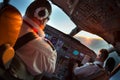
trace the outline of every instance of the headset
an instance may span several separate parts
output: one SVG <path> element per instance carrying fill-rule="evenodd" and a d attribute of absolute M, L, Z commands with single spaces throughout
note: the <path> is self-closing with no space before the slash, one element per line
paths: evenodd
<path fill-rule="evenodd" d="M 35 17 L 39 20 L 43 21 L 47 19 L 48 20 L 49 20 L 49 16 L 51 12 L 51 6 L 49 2 L 50 1 L 44 0 L 40 2 L 39 0 L 35 0 L 35 2 L 39 3 L 40 7 L 39 7 L 36 9 L 35 10 L 33 16 L 34 14 L 34 18 Z M 42 3 L 41 4 L 41 2 L 42 2 Z"/>

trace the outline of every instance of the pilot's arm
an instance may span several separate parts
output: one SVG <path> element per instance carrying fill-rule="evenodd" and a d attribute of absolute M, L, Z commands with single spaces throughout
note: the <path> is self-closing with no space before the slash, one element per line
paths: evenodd
<path fill-rule="evenodd" d="M 91 63 L 87 63 L 82 66 L 78 67 L 75 68 L 73 72 L 74 72 L 74 75 L 78 77 L 80 79 L 88 77 L 90 75 L 94 74 L 95 72 L 95 70 L 96 72 L 98 68 L 97 65 L 95 65 Z"/>

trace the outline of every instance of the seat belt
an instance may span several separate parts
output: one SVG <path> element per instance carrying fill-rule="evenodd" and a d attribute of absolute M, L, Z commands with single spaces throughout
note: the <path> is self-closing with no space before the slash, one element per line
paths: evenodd
<path fill-rule="evenodd" d="M 14 77 L 18 80 L 32 80 L 33 78 L 33 76 L 27 71 L 26 66 L 19 56 L 16 54 L 15 55 L 12 61 L 8 70 L 9 73 L 8 74 L 12 75 Z M 28 33 L 17 39 L 17 40 L 15 44 L 14 49 L 15 51 L 20 48 L 26 44 L 30 41 L 36 38 L 37 38 L 33 32 L 30 32 Z M 21 74 L 22 73 L 24 74 Z"/>
<path fill-rule="evenodd" d="M 37 38 L 33 32 L 30 32 L 26 34 L 19 38 L 18 39 L 16 42 L 15 46 L 14 47 L 15 51 L 20 48 L 27 43 L 32 40 L 36 38 Z"/>

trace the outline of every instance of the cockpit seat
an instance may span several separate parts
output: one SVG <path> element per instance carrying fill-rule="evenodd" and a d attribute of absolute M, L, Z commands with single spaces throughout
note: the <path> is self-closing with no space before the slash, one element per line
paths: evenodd
<path fill-rule="evenodd" d="M 2 76 L 1 76 L 6 70 L 9 66 L 10 63 L 13 58 L 15 53 L 14 54 L 14 50 L 13 47 L 18 37 L 20 29 L 21 29 L 22 21 L 22 17 L 20 13 L 15 7 L 11 5 L 6 2 L 6 1 L 8 0 L 4 0 L 5 2 L 1 2 L 0 5 L 0 78 L 2 78 Z"/>

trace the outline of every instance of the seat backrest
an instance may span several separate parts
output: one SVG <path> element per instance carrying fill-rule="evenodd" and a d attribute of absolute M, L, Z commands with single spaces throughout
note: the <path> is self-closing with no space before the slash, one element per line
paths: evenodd
<path fill-rule="evenodd" d="M 0 67 L 7 67 L 5 66 L 14 56 L 14 51 L 13 47 L 18 37 L 19 32 L 22 24 L 22 17 L 20 13 L 16 8 L 11 5 L 7 3 L 6 3 L 6 0 L 5 1 L 5 2 L 4 2 L 0 3 L 0 65 L 1 63 Z"/>
<path fill-rule="evenodd" d="M 22 17 L 20 12 L 13 6 L 9 4 L 8 5 L 9 0 L 2 0 L 4 1 L 0 3 L 0 79 L 1 80 L 1 78 L 5 78 L 6 76 L 4 74 L 8 68 L 12 59 L 13 59 L 15 53 L 13 47 L 18 37 L 20 29 L 21 29 L 22 21 Z M 7 79 L 3 79 L 6 80 L 10 80 L 9 78 Z"/>

